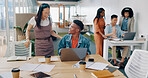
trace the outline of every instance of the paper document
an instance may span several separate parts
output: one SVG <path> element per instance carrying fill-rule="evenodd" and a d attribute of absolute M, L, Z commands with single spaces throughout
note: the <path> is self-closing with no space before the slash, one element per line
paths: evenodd
<path fill-rule="evenodd" d="M 20 70 L 27 71 L 33 71 L 36 67 L 40 65 L 41 64 L 34 64 L 26 63 L 19 67 Z"/>
<path fill-rule="evenodd" d="M 0 78 L 13 78 L 12 73 L 13 72 L 4 72 L 6 73 L 1 73 L 0 76 Z"/>
<path fill-rule="evenodd" d="M 51 57 L 51 61 L 58 61 L 60 60 L 56 57 Z"/>
<path fill-rule="evenodd" d="M 8 57 L 7 61 L 23 61 L 27 60 L 27 57 L 25 56 L 10 56 L 12 57 Z"/>
<path fill-rule="evenodd" d="M 102 70 L 107 66 L 108 66 L 108 64 L 97 62 L 87 67 L 89 69 Z"/>
<path fill-rule="evenodd" d="M 54 65 L 42 64 L 38 66 L 34 71 L 41 72 L 49 72 L 56 66 Z"/>
<path fill-rule="evenodd" d="M 58 61 L 60 60 L 56 57 L 51 57 L 51 61 Z M 41 62 L 45 62 L 45 58 L 38 58 L 38 61 Z"/>
<path fill-rule="evenodd" d="M 45 58 L 38 58 L 38 62 L 45 62 Z"/>
<path fill-rule="evenodd" d="M 111 40 L 117 41 L 120 41 L 122 39 L 116 38 Z"/>
<path fill-rule="evenodd" d="M 55 66 L 55 65 L 41 64 L 31 64 L 27 63 L 25 64 L 19 67 L 21 68 L 18 69 L 25 71 L 30 71 L 43 72 L 50 72 Z"/>
<path fill-rule="evenodd" d="M 86 62 L 86 64 L 85 68 L 98 70 L 104 70 L 102 69 L 107 68 L 105 67 L 109 65 L 105 63 L 95 62 Z M 79 63 L 78 61 L 77 63 L 73 65 L 73 67 L 80 68 Z"/>

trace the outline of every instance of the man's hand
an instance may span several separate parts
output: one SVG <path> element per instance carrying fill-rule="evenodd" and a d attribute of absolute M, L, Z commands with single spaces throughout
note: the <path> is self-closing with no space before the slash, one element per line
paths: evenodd
<path fill-rule="evenodd" d="M 124 33 L 122 36 L 124 37 Z"/>

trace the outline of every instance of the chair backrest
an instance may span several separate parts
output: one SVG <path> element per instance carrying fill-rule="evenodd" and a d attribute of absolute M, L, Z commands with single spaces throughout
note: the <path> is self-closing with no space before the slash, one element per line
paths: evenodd
<path fill-rule="evenodd" d="M 31 47 L 32 49 L 31 45 L 31 43 L 27 49 L 24 45 L 25 41 L 15 41 L 14 44 L 14 53 L 15 51 L 14 55 L 17 56 L 24 56 L 31 57 Z"/>
<path fill-rule="evenodd" d="M 146 78 L 148 71 L 148 51 L 135 49 L 133 52 L 133 55 L 132 53 L 131 57 L 128 62 L 126 66 L 125 67 L 125 72 L 129 78 Z"/>

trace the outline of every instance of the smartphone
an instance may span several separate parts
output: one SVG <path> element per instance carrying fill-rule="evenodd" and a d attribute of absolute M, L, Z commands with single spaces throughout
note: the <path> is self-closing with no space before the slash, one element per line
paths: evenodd
<path fill-rule="evenodd" d="M 38 73 L 29 74 L 32 76 L 36 78 L 42 78 L 49 77 L 50 78 L 51 76 L 42 72 L 36 72 Z"/>

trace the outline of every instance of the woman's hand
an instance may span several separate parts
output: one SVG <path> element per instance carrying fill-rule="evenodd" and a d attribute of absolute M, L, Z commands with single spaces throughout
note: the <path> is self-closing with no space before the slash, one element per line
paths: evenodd
<path fill-rule="evenodd" d="M 27 49 L 30 43 L 30 40 L 26 40 L 26 43 L 25 41 L 24 45 Z"/>
<path fill-rule="evenodd" d="M 106 39 L 107 37 L 108 36 L 102 35 L 102 37 Z"/>

